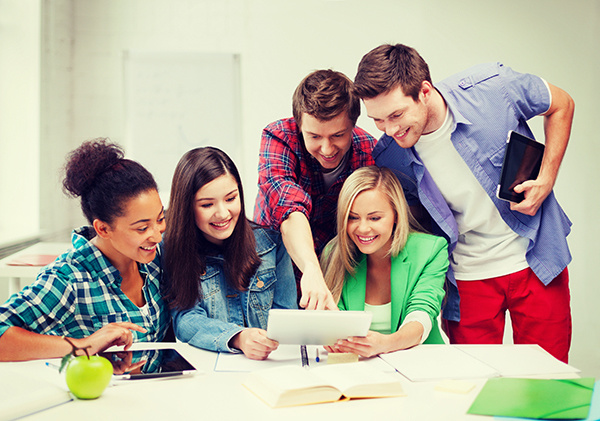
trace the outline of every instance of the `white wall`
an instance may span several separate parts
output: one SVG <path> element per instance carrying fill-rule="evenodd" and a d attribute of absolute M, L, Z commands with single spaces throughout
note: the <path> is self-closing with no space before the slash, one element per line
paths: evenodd
<path fill-rule="evenodd" d="M 599 167 L 596 163 L 599 145 L 595 128 L 594 101 L 599 93 L 600 56 L 596 41 L 600 38 L 600 4 L 598 0 L 565 1 L 561 0 L 506 0 L 502 2 L 467 0 L 456 2 L 445 0 L 414 1 L 394 0 L 302 0 L 44 0 L 44 54 L 55 59 L 46 61 L 43 70 L 46 96 L 42 115 L 46 122 L 57 118 L 61 124 L 53 127 L 46 126 L 41 149 L 67 138 L 70 149 L 83 140 L 103 135 L 124 144 L 125 136 L 122 54 L 124 50 L 228 52 L 241 54 L 242 114 L 243 161 L 238 164 L 243 175 L 247 198 L 252 199 L 256 192 L 256 165 L 261 129 L 272 120 L 291 115 L 291 94 L 301 78 L 314 69 L 334 68 L 353 78 L 360 58 L 371 49 L 384 42 L 401 42 L 417 48 L 429 64 L 435 81 L 473 64 L 489 61 L 501 61 L 519 71 L 537 74 L 569 92 L 576 101 L 576 115 L 571 140 L 556 187 L 557 197 L 575 224 L 570 239 L 574 260 L 570 267 L 574 326 L 571 363 L 600 378 L 600 309 L 600 295 L 594 263 L 597 259 L 600 225 L 597 218 Z M 81 220 L 55 210 L 56 218 L 46 222 L 50 226 L 77 225 Z M 380 136 L 373 124 L 362 115 L 358 123 L 374 135 Z M 62 163 L 64 144 L 60 142 L 52 162 Z M 42 185 L 60 196 L 54 184 L 42 180 Z M 534 123 L 534 130 L 541 135 L 540 121 Z M 71 94 L 67 100 L 60 92 L 63 88 Z M 59 110 L 52 109 L 56 99 Z"/>
<path fill-rule="evenodd" d="M 39 160 L 40 78 L 40 5 L 38 1 L 32 0 L 20 1 L 0 0 L 0 168 L 0 246 L 22 236 L 37 234 L 39 230 L 38 212 L 39 206 Z"/>

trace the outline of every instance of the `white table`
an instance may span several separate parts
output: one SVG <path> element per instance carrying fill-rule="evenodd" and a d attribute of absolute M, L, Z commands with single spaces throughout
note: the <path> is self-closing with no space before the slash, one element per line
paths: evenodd
<path fill-rule="evenodd" d="M 467 411 L 486 379 L 469 380 L 477 385 L 470 393 L 462 394 L 434 391 L 437 382 L 411 382 L 399 374 L 407 397 L 354 400 L 332 403 L 274 409 L 269 407 L 241 385 L 247 373 L 237 372 L 214 372 L 217 354 L 192 347 L 184 343 L 172 344 L 157 344 L 161 347 L 175 347 L 201 372 L 188 377 L 121 382 L 117 385 L 107 388 L 99 399 L 88 401 L 77 400 L 28 416 L 26 420 L 66 420 L 79 419 L 88 421 L 112 419 L 125 420 L 180 420 L 195 419 L 244 420 L 311 421 L 331 419 L 340 420 L 390 420 L 394 419 L 413 420 L 491 420 L 491 417 L 468 415 Z M 1 363 L 0 367 L 10 365 L 11 369 L 27 371 L 29 375 L 50 369 L 40 360 L 21 363 Z M 149 344 L 135 344 L 133 348 L 142 349 L 147 348 Z M 505 345 L 489 345 L 495 347 Z"/>
<path fill-rule="evenodd" d="M 6 257 L 0 261 L 0 278 L 8 278 L 9 285 L 8 292 L 9 296 L 21 290 L 26 285 L 32 282 L 37 276 L 41 268 L 40 266 L 16 266 L 8 265 L 9 262 L 21 256 L 32 255 L 59 255 L 71 248 L 71 244 L 67 242 L 40 242 Z"/>

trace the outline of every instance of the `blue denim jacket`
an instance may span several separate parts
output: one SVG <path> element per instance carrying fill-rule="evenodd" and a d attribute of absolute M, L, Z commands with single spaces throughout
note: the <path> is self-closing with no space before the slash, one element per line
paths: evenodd
<path fill-rule="evenodd" d="M 222 256 L 208 256 L 206 272 L 200 279 L 202 289 L 203 299 L 190 309 L 172 312 L 175 332 L 178 339 L 199 348 L 217 351 L 240 352 L 228 346 L 231 338 L 247 327 L 266 329 L 269 308 L 297 308 L 297 296 L 296 283 L 291 261 L 278 232 L 269 229 L 255 228 L 256 249 L 262 262 L 251 280 L 247 291 L 239 291 L 230 287 L 226 280 L 223 266 L 224 260 Z"/>

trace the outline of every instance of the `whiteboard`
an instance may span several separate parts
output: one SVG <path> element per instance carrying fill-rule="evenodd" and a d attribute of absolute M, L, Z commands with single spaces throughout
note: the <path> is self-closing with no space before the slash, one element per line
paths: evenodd
<path fill-rule="evenodd" d="M 186 52 L 156 52 L 126 51 L 123 57 L 126 137 L 125 146 L 126 156 L 141 163 L 153 174 L 158 184 L 162 202 L 167 208 L 172 177 L 176 164 L 184 153 L 199 146 L 215 146 L 225 151 L 237 164 L 241 162 L 239 154 L 241 140 L 240 59 L 238 54 Z"/>

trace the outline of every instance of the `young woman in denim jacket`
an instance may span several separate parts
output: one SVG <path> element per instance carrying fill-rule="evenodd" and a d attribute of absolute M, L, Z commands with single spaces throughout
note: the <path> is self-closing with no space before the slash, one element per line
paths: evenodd
<path fill-rule="evenodd" d="M 180 340 L 197 347 L 215 351 L 240 352 L 253 359 L 265 359 L 279 344 L 267 338 L 266 329 L 269 308 L 297 308 L 296 284 L 291 261 L 277 232 L 254 225 L 245 216 L 241 179 L 233 161 L 218 148 L 204 147 L 189 151 L 180 160 L 174 174 L 167 217 L 170 225 L 165 237 L 165 266 L 167 274 L 166 298 L 172 309 L 176 336 Z"/>

